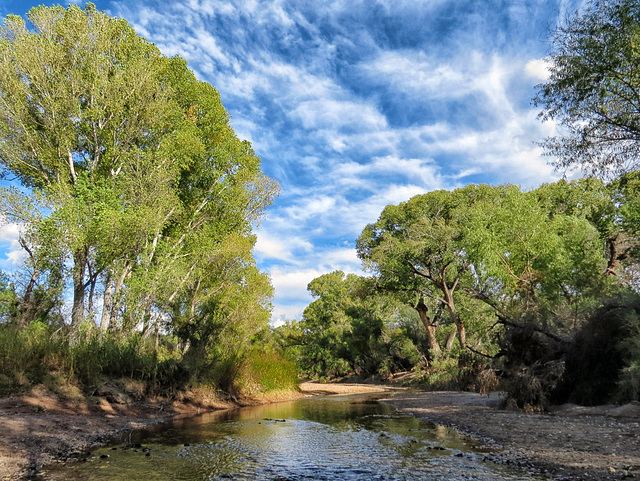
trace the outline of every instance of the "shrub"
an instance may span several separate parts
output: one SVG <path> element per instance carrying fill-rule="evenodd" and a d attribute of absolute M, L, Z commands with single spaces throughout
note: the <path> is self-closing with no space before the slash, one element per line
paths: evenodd
<path fill-rule="evenodd" d="M 536 412 L 545 410 L 549 405 L 552 394 L 555 390 L 564 372 L 564 359 L 571 343 L 542 333 L 540 327 L 541 323 L 537 320 L 527 319 L 521 325 L 508 327 L 505 331 L 502 341 L 502 356 L 499 366 L 503 372 L 504 379 L 503 383 L 506 393 L 506 405 L 529 412 Z"/>
<path fill-rule="evenodd" d="M 638 364 L 640 364 L 640 323 L 639 319 L 640 303 L 637 299 L 617 299 L 595 312 L 589 320 L 576 334 L 573 342 L 566 356 L 566 371 L 558 388 L 554 393 L 554 400 L 558 402 L 573 402 L 586 405 L 604 404 L 613 400 L 626 401 L 638 398 Z"/>

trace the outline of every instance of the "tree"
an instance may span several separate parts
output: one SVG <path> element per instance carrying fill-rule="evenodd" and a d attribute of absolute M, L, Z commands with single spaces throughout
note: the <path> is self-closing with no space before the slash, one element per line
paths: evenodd
<path fill-rule="evenodd" d="M 537 317 L 545 321 L 549 316 L 559 322 L 559 307 L 568 302 L 577 309 L 578 304 L 585 305 L 605 288 L 605 274 L 604 241 L 597 230 L 584 215 L 578 215 L 580 200 L 587 201 L 587 196 L 580 197 L 578 192 L 573 192 L 574 204 L 565 195 L 561 203 L 555 185 L 551 184 L 531 192 L 522 192 L 515 186 L 501 186 L 494 189 L 497 195 L 488 202 L 478 202 L 468 211 L 465 223 L 464 242 L 469 261 L 473 265 L 474 285 L 467 290 L 490 304 L 501 314 L 513 319 Z M 561 193 L 569 190 L 565 181 L 558 184 Z M 584 205 L 585 214 L 589 209 Z"/>
<path fill-rule="evenodd" d="M 321 276 L 311 281 L 307 288 L 315 299 L 304 311 L 301 326 L 305 334 L 305 341 L 301 351 L 301 367 L 313 374 L 333 377 L 345 375 L 353 371 L 352 359 L 349 352 L 349 339 L 351 335 L 352 328 L 349 317 L 346 313 L 347 309 L 353 306 L 354 299 L 350 296 L 350 286 L 356 276 L 352 275 L 347 276 L 341 271 L 336 271 Z"/>
<path fill-rule="evenodd" d="M 276 183 L 262 175 L 260 161 L 247 142 L 237 138 L 215 88 L 197 80 L 181 57 L 165 58 L 154 45 L 139 37 L 124 20 L 109 17 L 89 3 L 85 8 L 37 7 L 28 12 L 29 25 L 19 16 L 9 16 L 0 30 L 0 166 L 4 177 L 21 182 L 23 189 L 4 190 L 2 211 L 8 218 L 28 223 L 38 252 L 49 252 L 55 244 L 63 259 L 72 261 L 69 275 L 73 289 L 72 325 L 77 325 L 87 317 L 94 320 L 94 299 L 103 294 L 101 328 L 130 330 L 139 325 L 144 333 L 156 332 L 172 318 L 180 328 L 187 324 L 206 331 L 205 312 L 219 320 L 239 317 L 239 304 L 231 310 L 231 299 L 244 299 L 247 308 L 255 301 L 260 307 L 246 317 L 264 322 L 270 288 L 255 268 L 251 252 L 254 241 L 251 230 L 279 190 Z M 32 196 L 43 199 L 34 216 L 22 215 Z M 185 342 L 207 334 L 185 335 Z M 230 297 L 220 302 L 221 293 Z"/>
<path fill-rule="evenodd" d="M 475 303 L 480 301 L 489 306 L 500 316 L 501 322 L 511 324 L 531 315 L 545 319 L 552 313 L 572 306 L 574 323 L 585 314 L 580 306 L 585 308 L 598 292 L 603 292 L 605 267 L 603 240 L 598 231 L 584 215 L 571 215 L 570 210 L 577 211 L 581 201 L 588 202 L 588 196 L 580 196 L 575 192 L 575 206 L 567 199 L 561 202 L 557 190 L 549 186 L 542 191 L 523 193 L 515 186 L 471 185 L 451 192 L 439 191 L 417 196 L 397 206 L 387 206 L 376 223 L 366 227 L 358 241 L 358 253 L 367 268 L 374 271 L 381 288 L 403 295 L 420 314 L 431 340 L 432 350 L 437 344 L 434 321 L 426 316 L 428 300 L 434 313 L 441 307 L 456 326 L 461 348 L 469 347 L 466 337 L 467 324 L 475 319 L 486 318 L 482 308 Z M 601 205 L 588 214 L 595 219 L 612 204 L 603 200 Z M 476 333 L 487 331 L 476 324 Z"/>
<path fill-rule="evenodd" d="M 632 0 L 592 0 L 582 14 L 576 14 L 555 31 L 551 55 L 548 59 L 550 76 L 547 82 L 538 86 L 535 104 L 544 107 L 540 115 L 543 119 L 557 121 L 562 129 L 560 136 L 548 138 L 544 144 L 548 153 L 556 157 L 555 166 L 560 169 L 580 167 L 608 178 L 638 168 L 640 155 L 640 55 L 638 44 L 640 37 L 640 4 Z"/>
<path fill-rule="evenodd" d="M 398 301 L 375 289 L 376 279 L 335 271 L 310 281 L 308 288 L 315 299 L 305 310 L 303 320 L 297 324 L 288 326 L 285 341 L 297 346 L 298 361 L 303 370 L 311 374 L 332 377 L 349 374 L 364 375 L 379 375 L 384 378 L 399 369 L 407 369 L 422 363 L 424 356 L 399 325 L 401 318 Z"/>
<path fill-rule="evenodd" d="M 138 158 L 155 156 L 163 134 L 169 130 L 171 117 L 179 115 L 163 84 L 163 71 L 166 60 L 154 46 L 138 36 L 124 20 L 110 18 L 90 4 L 85 8 L 37 7 L 27 15 L 35 30 L 30 32 L 22 17 L 8 16 L 0 32 L 0 145 L 0 156 L 3 176 L 18 180 L 25 186 L 42 192 L 69 215 L 58 240 L 66 243 L 73 259 L 73 323 L 79 323 L 85 313 L 86 274 L 91 262 L 90 224 L 86 216 L 92 216 L 93 205 L 83 205 L 82 192 L 95 185 L 114 184 L 125 168 Z"/>
<path fill-rule="evenodd" d="M 462 226 L 457 215 L 457 209 L 460 198 L 447 191 L 436 191 L 425 195 L 417 196 L 397 206 L 387 206 L 376 223 L 367 226 L 357 241 L 358 255 L 369 270 L 376 272 L 382 288 L 408 295 L 413 298 L 412 304 L 419 314 L 427 330 L 432 350 L 438 352 L 440 347 L 436 337 L 434 322 L 427 315 L 428 308 L 424 298 L 429 299 L 433 310 L 439 304 L 445 307 L 456 326 L 461 348 L 467 348 L 466 327 L 456 307 L 456 298 L 462 277 L 468 272 L 468 264 L 460 239 Z"/>

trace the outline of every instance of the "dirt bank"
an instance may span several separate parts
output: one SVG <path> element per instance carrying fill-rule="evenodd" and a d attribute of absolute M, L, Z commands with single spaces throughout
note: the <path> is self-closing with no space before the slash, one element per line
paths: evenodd
<path fill-rule="evenodd" d="M 465 433 L 474 436 L 488 445 L 499 449 L 492 457 L 495 462 L 517 466 L 528 472 L 548 474 L 553 480 L 614 480 L 640 478 L 640 402 L 623 406 L 604 406 L 589 408 L 567 405 L 557 408 L 551 414 L 533 415 L 499 409 L 500 399 L 496 393 L 491 396 L 458 392 L 403 392 L 379 399 L 398 409 L 437 424 L 452 426 Z"/>
<path fill-rule="evenodd" d="M 36 388 L 30 395 L 5 397 L 0 398 L 0 481 L 10 481 L 25 479 L 37 473 L 42 466 L 80 457 L 81 453 L 122 433 L 171 420 L 180 417 L 191 416 L 214 410 L 289 400 L 316 395 L 354 394 L 384 392 L 392 388 L 371 385 L 303 383 L 301 393 L 290 392 L 276 393 L 259 398 L 222 399 L 214 393 L 187 392 L 177 401 L 154 399 L 143 402 L 135 401 L 131 395 L 114 388 L 111 392 L 107 389 L 103 396 L 87 398 L 63 399 L 41 388 Z"/>

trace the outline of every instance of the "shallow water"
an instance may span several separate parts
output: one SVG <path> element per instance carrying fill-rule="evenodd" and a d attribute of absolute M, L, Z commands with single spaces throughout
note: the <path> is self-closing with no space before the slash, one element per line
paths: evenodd
<path fill-rule="evenodd" d="M 397 412 L 391 407 L 376 403 L 369 397 L 347 396 L 343 397 L 319 398 L 214 413 L 175 422 L 169 425 L 129 434 L 109 445 L 91 452 L 84 461 L 48 470 L 41 475 L 40 480 L 170 481 L 223 480 L 441 480 L 526 480 L 539 479 L 505 470 L 482 460 L 488 450 L 450 429 L 430 424 Z"/>

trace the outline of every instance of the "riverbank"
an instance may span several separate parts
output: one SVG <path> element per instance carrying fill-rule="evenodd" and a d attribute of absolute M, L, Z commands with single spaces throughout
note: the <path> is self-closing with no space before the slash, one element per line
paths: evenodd
<path fill-rule="evenodd" d="M 498 451 L 487 457 L 492 461 L 517 467 L 527 472 L 545 474 L 551 479 L 561 481 L 601 481 L 640 478 L 640 403 L 617 406 L 582 407 L 573 405 L 560 406 L 548 414 L 535 415 L 500 409 L 500 397 L 497 393 L 490 396 L 463 392 L 404 392 L 391 396 L 381 397 L 379 401 L 392 405 L 397 409 L 434 423 L 454 427 L 460 431 L 476 438 Z"/>
<path fill-rule="evenodd" d="M 590 407 L 564 406 L 546 415 L 531 415 L 499 409 L 500 397 L 496 393 L 490 396 L 459 392 L 418 392 L 394 386 L 363 384 L 325 384 L 308 382 L 301 385 L 301 392 L 273 393 L 258 399 L 222 399 L 214 393 L 186 392 L 178 402 L 159 399 L 136 402 L 125 398 L 118 392 L 91 399 L 62 400 L 46 391 L 34 391 L 28 396 L 0 398 L 0 481 L 12 481 L 22 479 L 38 472 L 41 466 L 80 457 L 82 453 L 122 433 L 178 418 L 215 410 L 323 395 L 376 394 L 377 400 L 390 404 L 399 410 L 434 423 L 451 426 L 497 450 L 488 456 L 488 461 L 510 465 L 532 473 L 542 473 L 557 481 L 640 479 L 640 405 Z"/>
<path fill-rule="evenodd" d="M 184 392 L 177 401 L 159 398 L 136 401 L 131 394 L 115 388 L 103 390 L 102 395 L 89 398 L 81 397 L 62 398 L 43 388 L 35 388 L 29 395 L 0 397 L 0 481 L 12 481 L 26 479 L 38 473 L 42 466 L 82 457 L 82 453 L 105 442 L 111 438 L 130 431 L 166 422 L 170 420 L 222 409 L 292 400 L 310 396 L 325 395 L 383 393 L 397 388 L 385 386 L 361 384 L 334 384 L 302 383 L 301 392 L 277 392 L 256 398 L 224 398 L 214 392 L 199 390 Z"/>

